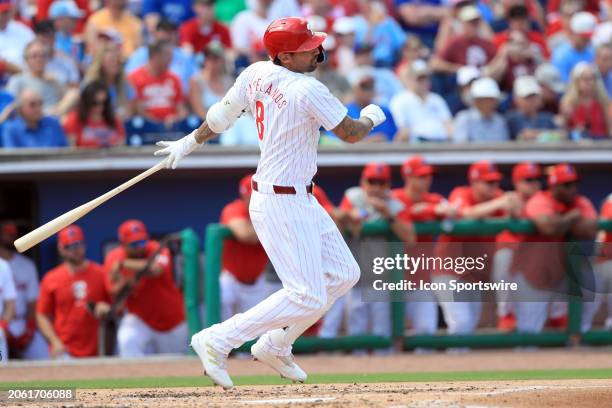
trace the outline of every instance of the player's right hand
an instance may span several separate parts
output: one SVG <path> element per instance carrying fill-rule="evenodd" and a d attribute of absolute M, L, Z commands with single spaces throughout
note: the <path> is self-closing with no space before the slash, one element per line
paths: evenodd
<path fill-rule="evenodd" d="M 365 117 L 371 120 L 373 124 L 373 127 L 375 127 L 382 123 L 386 120 L 386 116 L 380 107 L 374 104 L 370 104 L 363 108 L 360 113 L 360 117 Z"/>
<path fill-rule="evenodd" d="M 176 169 L 177 166 L 180 160 L 192 152 L 200 145 L 195 138 L 195 131 L 176 141 L 160 141 L 155 144 L 163 148 L 154 152 L 154 156 L 168 155 L 166 162 L 166 168 Z"/>

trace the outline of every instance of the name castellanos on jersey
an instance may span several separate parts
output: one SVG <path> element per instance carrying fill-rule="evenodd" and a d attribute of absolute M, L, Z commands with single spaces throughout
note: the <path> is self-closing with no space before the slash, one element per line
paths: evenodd
<path fill-rule="evenodd" d="M 248 84 L 248 90 L 249 94 L 257 93 L 257 94 L 262 96 L 267 95 L 272 99 L 279 109 L 284 108 L 288 103 L 284 95 L 279 88 L 273 88 L 272 84 L 270 84 L 264 89 L 262 86 L 262 78 L 260 77 L 255 79 Z"/>

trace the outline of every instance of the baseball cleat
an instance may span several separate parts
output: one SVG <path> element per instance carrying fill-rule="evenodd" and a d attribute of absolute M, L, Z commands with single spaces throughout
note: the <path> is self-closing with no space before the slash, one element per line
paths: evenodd
<path fill-rule="evenodd" d="M 303 383 L 307 378 L 307 374 L 295 363 L 292 353 L 286 356 L 277 356 L 266 351 L 256 342 L 251 348 L 251 353 L 255 361 L 259 361 L 267 365 L 279 373 L 281 377 L 297 382 Z"/>
<path fill-rule="evenodd" d="M 199 357 L 204 367 L 204 374 L 208 376 L 215 384 L 220 386 L 227 390 L 233 387 L 233 383 L 226 369 L 227 355 L 224 354 L 216 350 L 212 345 L 204 330 L 192 336 L 190 345 Z"/>

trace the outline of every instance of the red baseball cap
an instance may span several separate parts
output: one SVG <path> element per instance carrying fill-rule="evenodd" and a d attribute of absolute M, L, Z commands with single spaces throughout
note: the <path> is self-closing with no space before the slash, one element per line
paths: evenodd
<path fill-rule="evenodd" d="M 18 232 L 18 231 L 17 227 L 15 223 L 11 221 L 7 221 L 1 224 L 1 226 L 0 231 L 2 235 L 7 235 L 11 237 L 17 236 Z"/>
<path fill-rule="evenodd" d="M 578 177 L 577 173 L 575 169 L 572 165 L 566 163 L 562 163 L 551 167 L 548 172 L 548 186 L 550 187 L 565 183 L 577 181 Z"/>
<path fill-rule="evenodd" d="M 77 225 L 73 224 L 61 230 L 58 235 L 58 242 L 61 247 L 63 247 L 79 242 L 85 242 L 85 237 L 81 228 Z"/>
<path fill-rule="evenodd" d="M 404 162 L 401 168 L 402 175 L 403 177 L 414 176 L 424 176 L 433 174 L 434 170 L 433 166 L 429 165 L 422 156 L 418 155 L 414 155 L 408 159 Z"/>
<path fill-rule="evenodd" d="M 127 245 L 131 243 L 139 241 L 148 240 L 149 236 L 146 228 L 143 222 L 139 220 L 128 220 L 124 222 L 119 226 L 118 231 L 118 235 L 119 239 L 122 244 Z"/>
<path fill-rule="evenodd" d="M 469 181 L 500 181 L 503 177 L 502 173 L 498 171 L 498 169 L 496 165 L 490 161 L 486 160 L 481 160 L 483 161 L 478 161 L 471 164 L 468 171 L 468 177 Z"/>
<path fill-rule="evenodd" d="M 522 162 L 517 164 L 513 167 L 512 174 L 512 178 L 513 182 L 521 181 L 522 180 L 532 178 L 538 178 L 542 176 L 540 165 L 530 162 Z"/>
<path fill-rule="evenodd" d="M 252 193 L 252 178 L 253 176 L 254 175 L 250 174 L 245 176 L 240 180 L 239 185 L 239 192 L 242 197 L 250 197 Z"/>
<path fill-rule="evenodd" d="M 0 12 L 3 12 L 10 9 L 13 5 L 13 1 L 11 0 L 0 0 Z"/>
<path fill-rule="evenodd" d="M 390 180 L 391 176 L 391 169 L 387 164 L 378 162 L 374 162 L 367 164 L 364 168 L 362 172 L 361 179 L 371 179 Z"/>

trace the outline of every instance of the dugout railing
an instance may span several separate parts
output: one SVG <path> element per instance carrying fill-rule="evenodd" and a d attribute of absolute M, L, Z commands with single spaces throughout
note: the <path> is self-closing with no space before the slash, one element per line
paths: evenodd
<path fill-rule="evenodd" d="M 467 335 L 438 334 L 430 335 L 405 335 L 405 306 L 403 301 L 392 301 L 392 334 L 390 338 L 370 335 L 362 336 L 344 336 L 328 339 L 313 337 L 300 337 L 293 346 L 295 352 L 308 352 L 324 350 L 349 350 L 367 348 L 385 348 L 400 344 L 406 349 L 419 348 L 439 349 L 457 347 L 488 348 L 530 346 L 559 346 L 583 344 L 592 345 L 612 344 L 612 331 L 594 330 L 581 334 L 581 297 L 573 294 L 580 292 L 570 290 L 568 313 L 568 326 L 566 330 L 548 330 L 541 333 L 498 332 L 492 333 L 478 333 Z M 205 317 L 204 328 L 220 322 L 220 298 L 219 277 L 221 270 L 221 258 L 224 239 L 233 239 L 230 230 L 221 224 L 208 224 L 205 233 L 205 267 L 203 285 L 205 304 Z M 527 220 L 505 219 L 495 220 L 463 220 L 420 223 L 414 224 L 417 234 L 437 235 L 441 233 L 453 235 L 477 235 L 490 236 L 506 230 L 518 233 L 533 233 L 533 224 Z M 189 327 L 192 334 L 203 327 L 197 305 L 199 301 L 199 287 L 190 286 L 200 280 L 199 268 L 191 268 L 193 276 L 185 277 L 186 301 Z M 388 223 L 382 221 L 365 223 L 361 236 L 381 236 L 394 239 Z M 612 220 L 600 220 L 600 230 L 612 231 Z M 247 343 L 240 349 L 246 351 L 251 343 Z M 397 271 L 398 280 L 402 278 L 402 271 Z M 191 256 L 195 258 L 194 248 L 190 248 Z"/>

